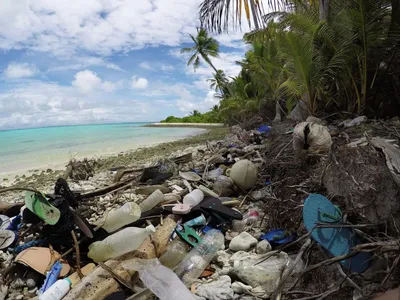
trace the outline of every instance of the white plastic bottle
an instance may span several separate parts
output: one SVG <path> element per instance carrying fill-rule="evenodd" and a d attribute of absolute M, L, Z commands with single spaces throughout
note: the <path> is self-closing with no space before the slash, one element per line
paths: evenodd
<path fill-rule="evenodd" d="M 61 300 L 69 291 L 71 287 L 71 280 L 68 278 L 63 278 L 65 279 L 58 280 L 48 289 L 42 294 L 39 296 L 39 300 Z"/>
<path fill-rule="evenodd" d="M 159 190 L 157 190 L 154 192 L 146 199 L 141 203 L 139 205 L 140 207 L 142 212 L 145 212 L 150 210 L 156 206 L 163 201 L 164 201 L 164 194 Z"/>
<path fill-rule="evenodd" d="M 140 206 L 133 202 L 127 202 L 122 206 L 115 210 L 110 211 L 105 218 L 104 222 L 103 228 L 109 233 L 114 232 L 119 229 L 128 224 L 134 222 L 139 219 L 141 215 L 141 211 Z"/>
<path fill-rule="evenodd" d="M 94 242 L 89 246 L 89 250 L 88 257 L 96 262 L 100 262 L 105 261 L 109 259 L 116 258 L 120 256 L 135 250 L 140 247 L 146 238 L 156 231 L 155 230 L 154 226 L 150 225 L 145 228 L 141 228 L 129 227 L 109 236 L 105 239 L 99 242 Z"/>
<path fill-rule="evenodd" d="M 195 189 L 184 197 L 183 202 L 184 204 L 188 204 L 192 206 L 196 206 L 198 204 L 204 199 L 204 195 L 202 191 L 198 189 Z"/>

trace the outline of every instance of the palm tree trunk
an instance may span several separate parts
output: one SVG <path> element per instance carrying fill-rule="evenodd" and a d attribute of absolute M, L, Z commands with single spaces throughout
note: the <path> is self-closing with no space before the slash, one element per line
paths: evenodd
<path fill-rule="evenodd" d="M 319 7 L 320 13 L 320 20 L 327 20 L 329 16 L 329 0 L 320 0 L 319 3 L 320 3 Z"/>

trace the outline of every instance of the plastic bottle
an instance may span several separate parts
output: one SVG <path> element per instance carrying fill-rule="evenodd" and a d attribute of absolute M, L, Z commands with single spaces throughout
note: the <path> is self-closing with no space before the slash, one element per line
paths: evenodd
<path fill-rule="evenodd" d="M 195 281 L 201 274 L 203 272 L 214 256 L 224 243 L 224 235 L 218 230 L 213 229 L 208 231 L 201 241 L 189 252 L 183 260 L 177 267 L 175 272 L 182 281 L 187 285 L 188 285 Z"/>
<path fill-rule="evenodd" d="M 39 300 L 61 300 L 69 291 L 71 287 L 71 281 L 69 278 L 65 278 L 57 281 L 49 288 L 42 294 L 39 296 Z"/>
<path fill-rule="evenodd" d="M 183 241 L 178 237 L 176 237 L 172 242 L 168 244 L 167 248 L 163 255 L 159 258 L 160 263 L 165 266 L 173 270 L 183 259 L 187 254 L 188 251 L 190 247 Z"/>
<path fill-rule="evenodd" d="M 204 199 L 204 195 L 202 191 L 198 189 L 195 189 L 190 193 L 186 195 L 183 199 L 183 203 L 186 204 L 188 204 L 192 206 L 196 206 L 198 204 Z"/>
<path fill-rule="evenodd" d="M 109 259 L 116 258 L 122 255 L 130 252 L 135 250 L 140 247 L 144 240 L 150 235 L 155 232 L 154 226 L 150 225 L 145 228 L 141 228 L 129 227 L 122 230 L 114 234 L 109 236 L 105 239 L 99 242 L 94 242 L 89 246 L 89 250 L 88 257 L 92 259 L 97 262 L 105 261 Z"/>
<path fill-rule="evenodd" d="M 129 268 L 133 268 L 139 272 L 139 276 L 145 286 L 161 300 L 169 300 L 173 299 L 186 300 L 194 300 L 194 297 L 191 293 L 173 272 L 172 270 L 160 264 L 160 263 L 157 259 L 145 260 L 141 260 L 135 259 L 133 262 L 125 261 L 121 264 L 125 268 L 127 264 Z"/>
<path fill-rule="evenodd" d="M 143 202 L 139 204 L 140 207 L 142 212 L 145 212 L 150 210 L 156 206 L 163 201 L 164 201 L 164 195 L 160 190 L 156 190 L 146 199 Z"/>
<path fill-rule="evenodd" d="M 106 231 L 110 233 L 115 231 L 130 223 L 134 222 L 139 219 L 141 215 L 141 211 L 140 206 L 133 202 L 127 202 L 122 206 L 115 210 L 110 211 L 106 217 L 104 221 L 104 225 L 102 226 Z"/>

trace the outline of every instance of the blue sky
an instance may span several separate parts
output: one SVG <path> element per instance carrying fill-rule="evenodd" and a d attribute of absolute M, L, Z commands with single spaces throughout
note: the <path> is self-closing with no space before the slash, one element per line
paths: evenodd
<path fill-rule="evenodd" d="M 2 0 L 0 11 L 0 129 L 61 125 L 113 122 L 158 121 L 169 115 L 183 116 L 196 109 L 205 112 L 218 102 L 206 79 L 211 78 L 212 70 L 203 64 L 195 73 L 191 67 L 186 66 L 187 56 L 181 55 L 179 51 L 182 47 L 190 46 L 188 34 L 195 34 L 198 23 L 198 6 L 202 0 L 57 0 Z M 224 70 L 230 76 L 236 76 L 241 69 L 235 62 L 241 59 L 247 47 L 240 41 L 244 31 L 216 36 L 221 46 L 221 56 L 213 61 L 217 68 Z"/>

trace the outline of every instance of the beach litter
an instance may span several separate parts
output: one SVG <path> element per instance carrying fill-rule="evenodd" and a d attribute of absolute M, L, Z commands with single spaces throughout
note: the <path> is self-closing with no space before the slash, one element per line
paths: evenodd
<path fill-rule="evenodd" d="M 363 126 L 370 126 L 366 136 L 357 122 L 350 126 L 340 126 L 336 123 L 325 126 L 313 119 L 296 126 L 292 123 L 257 126 L 248 131 L 236 125 L 223 140 L 212 141 L 145 162 L 112 169 L 107 176 L 97 173 L 91 160 L 70 162 L 69 180 L 54 178 L 55 185 L 44 192 L 29 186 L 25 199 L 16 193 L 14 204 L 1 202 L 0 261 L 0 295 L 7 299 L 75 299 L 155 299 L 266 299 L 365 299 L 377 297 L 390 297 L 398 292 L 400 238 L 399 223 L 400 206 L 388 198 L 389 207 L 381 207 L 374 216 L 371 206 L 380 206 L 374 202 L 379 197 L 400 194 L 396 173 L 397 148 L 387 141 L 393 139 L 394 130 L 382 136 L 382 128 L 363 119 Z M 354 161 L 359 161 L 360 172 L 348 169 Z M 379 167 L 379 174 L 370 171 L 368 161 Z M 386 189 L 378 184 L 380 175 L 388 183 Z M 348 146 L 350 141 L 365 137 L 364 142 Z M 297 150 L 305 151 L 301 157 L 295 154 Z M 334 173 L 344 175 L 336 178 Z M 82 188 L 90 185 L 96 188 Z"/>

